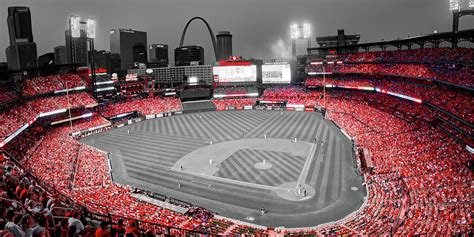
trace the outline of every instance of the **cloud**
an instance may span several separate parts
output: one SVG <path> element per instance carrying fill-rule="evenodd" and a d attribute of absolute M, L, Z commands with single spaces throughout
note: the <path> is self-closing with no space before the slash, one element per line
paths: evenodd
<path fill-rule="evenodd" d="M 290 58 L 292 57 L 291 50 L 291 42 L 289 41 L 285 41 L 281 38 L 277 38 L 279 39 L 272 43 L 270 48 L 272 55 L 273 58 Z"/>

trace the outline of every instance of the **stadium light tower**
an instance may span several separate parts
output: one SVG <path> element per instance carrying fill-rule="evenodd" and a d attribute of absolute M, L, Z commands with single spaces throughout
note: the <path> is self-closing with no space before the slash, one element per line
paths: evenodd
<path fill-rule="evenodd" d="M 70 15 L 69 18 L 69 28 L 70 38 L 69 36 L 70 41 L 71 63 L 75 63 L 76 59 L 75 50 L 74 39 L 80 37 L 80 25 L 81 27 L 80 17 L 75 15 Z M 68 111 L 70 126 L 72 129 L 71 109 L 69 95 L 69 90 L 66 90 L 67 95 L 66 93 L 68 107 Z M 68 86 L 66 81 L 66 89 L 68 89 Z"/>
<path fill-rule="evenodd" d="M 70 57 L 71 63 L 75 63 L 76 56 L 75 54 L 75 50 L 74 39 L 80 37 L 80 17 L 75 15 L 70 15 L 69 17 L 69 21 L 68 25 L 70 36 L 69 38 L 70 42 L 70 49 L 69 49 L 71 53 Z"/>
<path fill-rule="evenodd" d="M 304 23 L 303 26 L 303 38 L 307 39 L 311 37 L 311 25 L 308 23 Z"/>
<path fill-rule="evenodd" d="M 459 28 L 459 18 L 466 15 L 474 15 L 474 0 L 449 0 L 449 8 L 453 15 L 453 24 L 452 31 L 453 33 L 457 33 Z M 453 48 L 457 47 L 457 41 L 455 37 L 453 36 L 452 42 L 452 46 Z"/>
<path fill-rule="evenodd" d="M 310 23 L 306 22 L 302 25 L 294 24 L 290 26 L 290 31 L 292 43 L 292 54 L 293 58 L 296 58 L 296 40 L 300 39 L 304 39 L 307 40 L 307 47 L 310 48 L 311 46 L 311 27 Z"/>
<path fill-rule="evenodd" d="M 95 19 L 91 17 L 87 17 L 84 22 L 81 21 L 81 17 L 76 15 L 69 15 L 69 30 L 71 35 L 70 39 L 71 51 L 71 62 L 75 64 L 75 52 L 74 39 L 81 37 L 81 25 L 85 24 L 85 29 L 88 45 L 89 43 L 89 53 L 88 51 L 89 57 L 91 74 L 93 95 L 96 99 L 96 94 L 95 87 L 96 77 L 94 57 L 94 40 L 96 36 L 96 31 L 97 25 Z"/>
<path fill-rule="evenodd" d="M 87 17 L 86 21 L 87 33 L 87 37 L 90 39 L 94 39 L 96 36 L 96 20 L 90 17 Z"/>
<path fill-rule="evenodd" d="M 80 37 L 80 17 L 75 15 L 70 15 L 69 21 L 69 25 L 71 32 L 71 37 L 76 38 Z"/>
<path fill-rule="evenodd" d="M 296 38 L 297 40 L 299 36 L 298 31 L 298 25 L 294 24 L 290 26 L 291 31 L 291 35 L 292 53 L 292 57 L 295 58 L 296 58 Z"/>
<path fill-rule="evenodd" d="M 92 85 L 93 97 L 96 98 L 96 92 L 95 87 L 96 79 L 94 50 L 94 40 L 96 36 L 96 21 L 94 18 L 88 17 L 86 19 L 86 30 L 87 36 L 89 43 L 90 63 L 91 75 L 92 81 Z"/>
<path fill-rule="evenodd" d="M 460 9 L 460 0 L 450 0 L 450 10 L 453 11 L 459 11 Z"/>
<path fill-rule="evenodd" d="M 293 39 L 297 39 L 299 37 L 298 34 L 298 25 L 294 24 L 293 25 L 292 24 L 290 28 L 291 30 L 291 38 Z"/>

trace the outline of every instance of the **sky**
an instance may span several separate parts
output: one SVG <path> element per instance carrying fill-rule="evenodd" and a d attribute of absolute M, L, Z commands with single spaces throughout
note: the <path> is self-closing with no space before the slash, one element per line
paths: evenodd
<path fill-rule="evenodd" d="M 109 29 L 128 28 L 147 32 L 148 44 L 157 43 L 168 44 L 170 60 L 174 60 L 173 51 L 178 46 L 182 31 L 187 21 L 194 16 L 206 18 L 215 34 L 219 31 L 230 31 L 233 36 L 233 54 L 249 58 L 283 58 L 291 56 L 290 37 L 290 25 L 308 22 L 312 24 L 312 45 L 316 45 L 315 37 L 320 36 L 335 35 L 338 29 L 345 29 L 346 34 L 361 34 L 361 43 L 402 38 L 422 34 L 450 31 L 452 26 L 452 15 L 449 9 L 449 0 L 127 0 L 0 0 L 0 62 L 6 61 L 4 49 L 9 45 L 7 21 L 7 7 L 12 6 L 29 6 L 31 11 L 34 40 L 38 48 L 38 55 L 51 52 L 55 46 L 65 45 L 64 31 L 66 28 L 68 15 L 75 14 L 84 17 L 91 16 L 97 19 L 97 36 L 94 47 L 99 50 L 110 50 Z M 206 62 L 210 64 L 213 60 L 212 43 L 205 25 L 201 22 L 195 20 L 188 29 L 184 45 L 200 45 L 204 47 Z M 474 29 L 474 16 L 465 16 L 460 19 L 460 29 Z M 306 42 L 302 41 L 297 44 L 298 54 L 305 54 Z"/>

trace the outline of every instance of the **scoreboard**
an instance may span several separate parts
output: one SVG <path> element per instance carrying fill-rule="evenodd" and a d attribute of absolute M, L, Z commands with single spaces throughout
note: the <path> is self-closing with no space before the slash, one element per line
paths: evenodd
<path fill-rule="evenodd" d="M 213 66 L 213 73 L 215 82 L 233 83 L 234 82 L 257 82 L 257 69 L 256 65 L 249 65 L 247 66 Z"/>
<path fill-rule="evenodd" d="M 285 63 L 283 64 L 266 64 L 262 65 L 262 83 L 265 84 L 287 84 L 291 83 L 291 67 L 289 63 Z"/>

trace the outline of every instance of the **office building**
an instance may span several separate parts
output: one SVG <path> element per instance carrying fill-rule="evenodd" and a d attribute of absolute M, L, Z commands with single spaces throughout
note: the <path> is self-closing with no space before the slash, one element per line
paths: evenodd
<path fill-rule="evenodd" d="M 31 20 L 31 14 L 29 8 L 21 6 L 14 7 L 8 7 L 8 15 L 7 20 L 11 45 L 18 43 L 24 43 L 26 42 L 33 43 L 32 27 Z"/>
<path fill-rule="evenodd" d="M 149 63 L 154 63 L 152 64 L 157 66 L 155 67 L 167 67 L 169 63 L 168 52 L 168 45 L 160 44 L 151 44 L 149 47 Z"/>
<path fill-rule="evenodd" d="M 57 46 L 55 47 L 54 48 L 54 54 L 55 64 L 58 65 L 67 64 L 68 62 L 68 60 L 66 46 Z"/>
<path fill-rule="evenodd" d="M 141 63 L 146 64 L 148 60 L 147 53 L 147 34 L 148 33 L 129 29 L 114 29 L 110 31 L 110 50 L 111 54 L 118 54 L 120 57 L 122 70 L 133 68 L 135 63 Z"/>
<path fill-rule="evenodd" d="M 87 35 L 85 31 L 86 30 L 81 30 L 80 33 L 80 37 L 74 38 L 72 37 L 69 29 L 65 31 L 65 35 L 67 58 L 67 62 L 70 63 L 77 63 L 81 64 L 78 66 L 87 66 L 88 64 L 88 52 Z"/>
<path fill-rule="evenodd" d="M 185 46 L 176 48 L 174 52 L 175 58 L 175 66 L 181 66 L 200 65 L 204 65 L 204 50 L 201 46 L 197 46 L 192 45 L 188 46 Z"/>
<path fill-rule="evenodd" d="M 37 48 L 35 43 L 23 42 L 25 43 L 18 43 L 11 45 L 6 48 L 6 55 L 7 59 L 8 67 L 11 70 L 25 69 L 37 67 Z"/>
<path fill-rule="evenodd" d="M 229 31 L 220 31 L 218 35 L 216 36 L 217 40 L 217 59 L 218 61 L 223 60 L 227 60 L 231 55 L 232 57 L 232 33 L 231 35 Z"/>
<path fill-rule="evenodd" d="M 37 47 L 33 40 L 31 18 L 31 14 L 28 7 L 17 6 L 15 7 L 9 7 L 7 20 L 10 40 L 10 45 L 5 50 L 9 69 L 13 70 L 22 69 L 37 67 Z"/>

